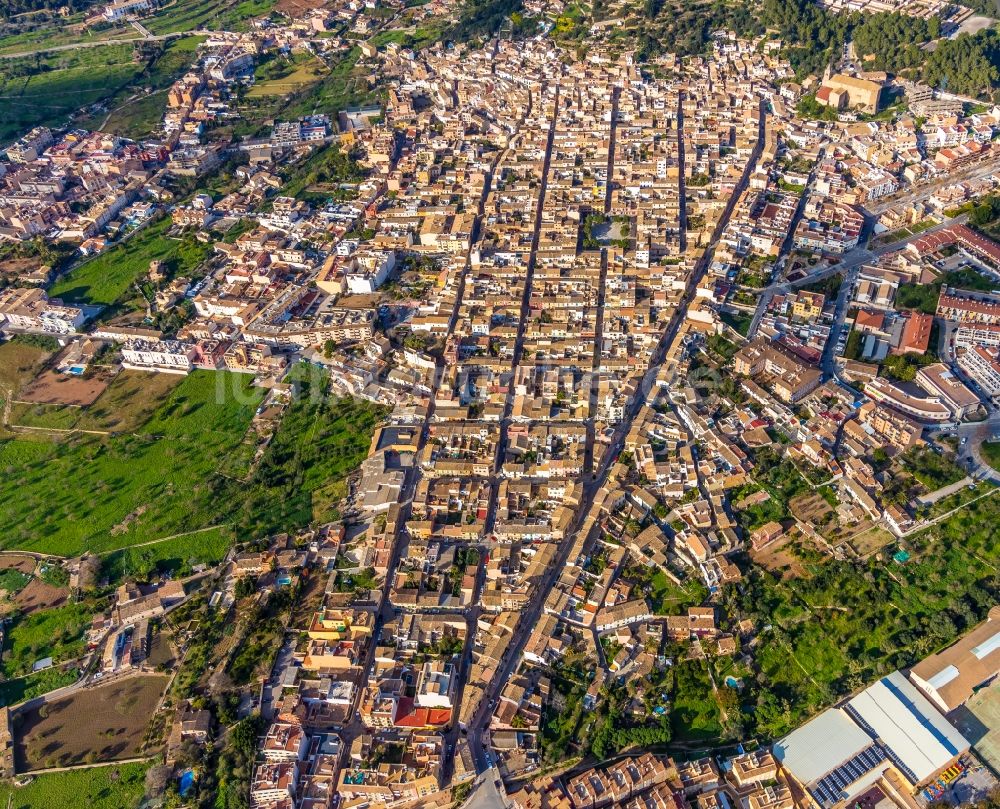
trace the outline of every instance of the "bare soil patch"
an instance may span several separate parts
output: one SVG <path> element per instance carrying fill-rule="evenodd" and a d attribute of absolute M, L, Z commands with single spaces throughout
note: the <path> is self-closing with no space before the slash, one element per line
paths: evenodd
<path fill-rule="evenodd" d="M 146 662 L 150 667 L 155 668 L 162 666 L 169 667 L 175 662 L 175 651 L 168 632 L 161 630 L 156 632 L 152 640 L 149 656 Z"/>
<path fill-rule="evenodd" d="M 50 370 L 42 374 L 22 390 L 18 398 L 22 401 L 34 403 L 84 406 L 92 404 L 107 388 L 114 376 L 111 370 L 100 369 L 87 377 L 81 377 Z"/>
<path fill-rule="evenodd" d="M 895 537 L 887 531 L 871 524 L 848 539 L 849 543 L 854 552 L 861 558 L 865 558 L 891 543 L 895 541 Z"/>
<path fill-rule="evenodd" d="M 274 8 L 275 11 L 294 19 L 303 16 L 307 13 L 316 9 L 324 7 L 328 0 L 278 0 Z"/>
<path fill-rule="evenodd" d="M 14 569 L 26 575 L 31 575 L 35 569 L 36 565 L 36 561 L 32 556 L 16 554 L 0 554 L 0 570 L 10 569 Z"/>
<path fill-rule="evenodd" d="M 69 593 L 68 589 L 54 586 L 47 583 L 38 578 L 34 578 L 11 599 L 23 613 L 28 614 L 40 610 L 48 609 L 62 605 L 68 597 Z"/>
<path fill-rule="evenodd" d="M 751 557 L 754 562 L 771 571 L 781 573 L 783 580 L 805 577 L 808 575 L 800 560 L 792 551 L 793 536 L 786 534 L 760 550 L 751 551 Z"/>
<path fill-rule="evenodd" d="M 0 262 L 0 273 L 16 277 L 37 270 L 44 266 L 42 259 L 38 257 L 26 257 L 24 258 L 11 258 Z"/>
<path fill-rule="evenodd" d="M 141 754 L 144 733 L 168 680 L 165 675 L 144 675 L 125 679 L 96 688 L 80 690 L 67 697 L 19 714 L 16 721 L 15 742 L 15 758 L 18 771 L 124 759 Z"/>

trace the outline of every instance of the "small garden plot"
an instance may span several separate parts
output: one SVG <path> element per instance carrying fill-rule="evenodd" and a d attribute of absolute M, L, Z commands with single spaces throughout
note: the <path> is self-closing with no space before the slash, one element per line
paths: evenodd
<path fill-rule="evenodd" d="M 19 616 L 12 621 L 5 635 L 3 657 L 3 669 L 6 676 L 13 677 L 31 673 L 34 663 L 50 656 L 56 663 L 74 658 L 83 652 L 83 633 L 91 618 L 91 612 L 82 604 L 68 604 L 61 607 Z"/>

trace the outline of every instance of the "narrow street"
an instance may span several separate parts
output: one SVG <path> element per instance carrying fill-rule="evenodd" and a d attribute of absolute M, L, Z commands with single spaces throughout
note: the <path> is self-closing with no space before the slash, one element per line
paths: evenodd
<path fill-rule="evenodd" d="M 478 773 L 486 771 L 490 765 L 484 740 L 495 700 L 518 666 L 523 648 L 543 610 L 546 596 L 565 567 L 576 536 L 621 449 L 633 421 L 645 402 L 646 393 L 651 390 L 667 349 L 675 337 L 695 294 L 698 284 L 710 265 L 713 253 L 731 217 L 737 201 L 749 184 L 749 180 L 763 148 L 766 122 L 766 102 L 761 100 L 757 141 L 739 182 L 717 224 L 711 242 L 692 273 L 681 299 L 658 343 L 642 381 L 627 410 L 624 419 L 617 425 L 611 442 L 592 478 L 584 481 L 582 498 L 573 523 L 567 531 L 555 559 L 532 601 L 522 614 L 500 668 L 484 694 L 483 700 L 469 725 L 468 738 Z"/>

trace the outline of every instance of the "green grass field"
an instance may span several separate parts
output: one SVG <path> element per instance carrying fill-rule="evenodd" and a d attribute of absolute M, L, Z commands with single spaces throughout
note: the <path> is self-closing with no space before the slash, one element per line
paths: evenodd
<path fill-rule="evenodd" d="M 230 0 L 176 0 L 166 4 L 153 15 L 143 21 L 143 25 L 154 34 L 162 34 L 191 31 L 204 29 L 237 31 L 245 29 L 247 20 L 267 14 L 274 5 L 274 0 L 245 0 L 236 4 Z"/>
<path fill-rule="evenodd" d="M 40 57 L 37 65 L 34 57 L 7 59 L 0 62 L 0 142 L 13 139 L 34 125 L 61 125 L 70 114 L 102 99 L 113 95 L 135 79 L 142 66 L 133 59 L 129 45 L 110 45 L 102 47 L 60 52 Z"/>
<path fill-rule="evenodd" d="M 338 111 L 372 102 L 377 96 L 368 83 L 369 69 L 356 65 L 361 55 L 360 48 L 355 47 L 340 57 L 338 62 L 318 80 L 289 95 L 249 95 L 241 101 L 239 110 L 244 120 L 234 125 L 233 131 L 242 136 L 258 133 L 262 128 L 260 122 L 268 118 L 291 120 L 320 111 L 328 112 L 333 118 Z"/>
<path fill-rule="evenodd" d="M 183 381 L 181 377 L 169 374 L 153 374 L 141 371 L 124 370 L 119 373 L 96 401 L 86 408 L 75 409 L 79 415 L 74 425 L 79 429 L 106 430 L 117 432 L 129 432 L 137 430 L 148 420 L 159 405 Z"/>
<path fill-rule="evenodd" d="M 248 93 L 248 97 L 279 96 L 298 92 L 321 79 L 327 71 L 324 64 L 316 57 L 309 53 L 294 55 L 291 60 L 273 60 L 257 71 L 257 81 Z"/>
<path fill-rule="evenodd" d="M 78 670 L 74 668 L 65 671 L 59 668 L 52 668 L 37 673 L 0 682 L 0 706 L 10 706 L 33 698 L 73 683 L 78 679 Z"/>
<path fill-rule="evenodd" d="M 153 260 L 163 261 L 168 273 L 184 275 L 193 271 L 209 253 L 211 248 L 191 238 L 175 239 L 166 235 L 172 223 L 166 218 L 148 226 L 143 230 L 98 256 L 80 265 L 56 281 L 49 291 L 50 295 L 75 303 L 111 305 L 125 298 L 133 282 L 144 276 Z"/>
<path fill-rule="evenodd" d="M 100 436 L 76 436 L 57 443 L 14 439 L 0 445 L 0 522 L 7 526 L 1 545 L 73 556 L 85 550 L 109 551 L 221 523 L 232 517 L 233 501 L 215 497 L 215 473 L 221 460 L 239 444 L 261 397 L 248 375 L 195 371 L 176 386 L 140 430 L 142 435 Z"/>
<path fill-rule="evenodd" d="M 43 807 L 59 807 L 63 809 L 136 809 L 144 794 L 144 781 L 147 765 L 138 763 L 98 767 L 36 776 L 31 783 L 23 787 L 15 787 L 8 783 L 0 784 L 0 805 L 7 806 L 12 795 L 11 809 L 39 809 Z"/>
<path fill-rule="evenodd" d="M 33 663 L 42 658 L 51 656 L 55 663 L 73 659 L 83 653 L 83 633 L 91 618 L 91 611 L 81 604 L 73 603 L 15 618 L 5 637 L 3 669 L 7 677 L 16 677 L 30 674 Z"/>
<path fill-rule="evenodd" d="M 104 107 L 111 112 L 100 112 L 80 121 L 80 125 L 89 129 L 99 129 L 136 140 L 148 137 L 159 128 L 165 111 L 167 89 L 175 80 L 188 71 L 195 60 L 198 46 L 206 40 L 205 36 L 184 36 L 162 43 L 162 50 L 150 57 L 148 66 L 133 82 L 123 87 L 104 101 Z"/>
<path fill-rule="evenodd" d="M 103 124 L 102 131 L 108 132 L 135 140 L 139 140 L 148 137 L 154 133 L 162 122 L 167 100 L 167 90 L 160 90 L 127 103 L 114 109 Z"/>
<path fill-rule="evenodd" d="M 17 340 L 0 343 L 0 398 L 8 388 L 15 393 L 36 375 L 44 362 L 49 357 L 51 352 L 38 346 L 30 344 Z"/>
<path fill-rule="evenodd" d="M 366 401 L 312 394 L 327 390 L 327 373 L 301 362 L 292 371 L 289 377 L 301 386 L 300 394 L 287 410 L 280 426 L 260 464 L 246 486 L 239 485 L 247 504 L 242 510 L 240 527 L 255 535 L 307 525 L 311 522 L 336 519 L 336 501 L 343 493 L 342 481 L 366 457 L 372 434 L 387 411 Z"/>
<path fill-rule="evenodd" d="M 189 574 L 193 566 L 200 563 L 215 564 L 222 560 L 234 540 L 234 534 L 230 529 L 223 527 L 208 530 L 141 547 L 127 548 L 112 552 L 104 558 L 103 572 L 112 583 L 128 577 L 148 578 L 153 573 L 170 572 L 181 575 Z"/>

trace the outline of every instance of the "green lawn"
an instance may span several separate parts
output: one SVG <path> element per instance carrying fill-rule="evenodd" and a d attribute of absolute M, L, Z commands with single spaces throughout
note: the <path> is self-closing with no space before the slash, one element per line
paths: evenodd
<path fill-rule="evenodd" d="M 70 603 L 62 606 L 16 617 L 5 636 L 3 669 L 7 677 L 23 676 L 30 673 L 33 665 L 37 660 L 51 656 L 57 663 L 75 658 L 83 652 L 83 633 L 91 619 L 91 611 L 82 604 Z"/>
<path fill-rule="evenodd" d="M 8 783 L 0 784 L 0 805 L 7 806 L 12 795 L 11 809 L 39 809 L 43 807 L 59 807 L 63 809 L 134 809 L 139 805 L 144 793 L 144 782 L 147 765 L 138 763 L 98 767 L 36 776 L 32 782 L 24 787 L 15 787 Z"/>
<path fill-rule="evenodd" d="M 106 551 L 226 522 L 233 517 L 234 499 L 217 497 L 215 473 L 222 459 L 238 445 L 262 396 L 249 375 L 197 371 L 185 378 L 156 410 L 137 435 L 73 437 L 60 442 L 42 442 L 19 439 L 0 444 L 0 522 L 8 527 L 0 541 L 3 547 L 18 547 L 69 556 L 86 550 Z"/>
<path fill-rule="evenodd" d="M 995 469 L 1000 470 L 1000 442 L 991 442 L 987 441 L 982 443 L 980 451 L 984 461 Z"/>
<path fill-rule="evenodd" d="M 123 299 L 134 281 L 144 276 L 152 260 L 161 260 L 170 275 L 182 275 L 191 273 L 211 251 L 211 247 L 189 237 L 177 239 L 165 235 L 171 226 L 170 219 L 164 218 L 96 257 L 80 265 L 56 281 L 48 292 L 53 297 L 60 297 L 68 302 L 104 305 L 111 305 Z"/>

